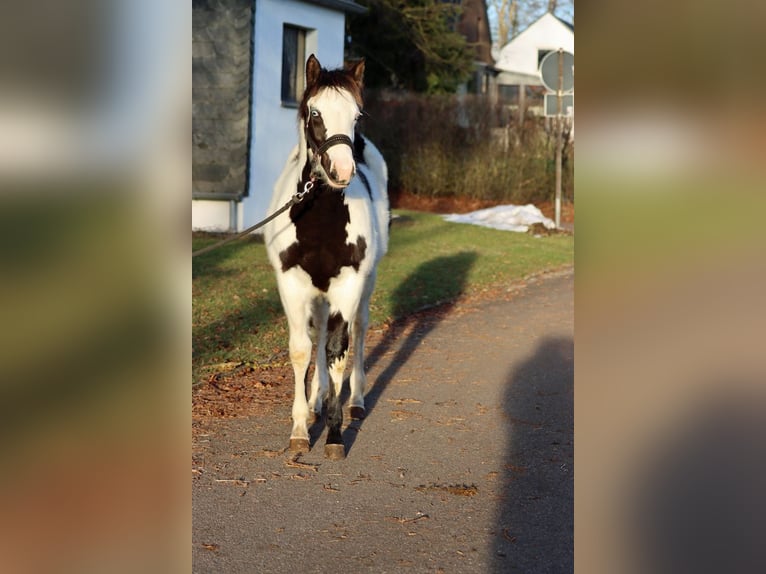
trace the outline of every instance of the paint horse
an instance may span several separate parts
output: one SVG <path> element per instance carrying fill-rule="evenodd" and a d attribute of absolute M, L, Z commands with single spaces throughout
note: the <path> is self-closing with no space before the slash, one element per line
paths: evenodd
<path fill-rule="evenodd" d="M 389 217 L 387 189 L 387 167 L 379 151 L 356 130 L 356 123 L 362 111 L 364 61 L 358 62 L 347 69 L 326 70 L 312 54 L 306 64 L 306 88 L 299 107 L 299 142 L 291 154 L 275 186 L 269 212 L 274 212 L 294 195 L 302 199 L 268 225 L 264 233 L 269 259 L 275 269 L 280 296 L 289 326 L 289 353 L 295 377 L 295 391 L 292 413 L 291 451 L 306 452 L 310 449 L 308 425 L 321 415 L 325 399 L 328 429 L 324 456 L 340 460 L 346 455 L 341 433 L 343 418 L 340 396 L 350 343 L 353 347 L 349 405 L 351 418 L 364 419 L 364 341 L 369 321 L 369 302 L 374 286 L 378 262 L 387 250 Z M 306 394 L 306 381 L 314 342 L 316 346 L 315 364 L 308 400 Z"/>

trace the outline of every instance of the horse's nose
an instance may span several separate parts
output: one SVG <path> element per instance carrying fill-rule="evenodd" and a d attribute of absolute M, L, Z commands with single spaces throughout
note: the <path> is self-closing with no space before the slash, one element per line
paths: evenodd
<path fill-rule="evenodd" d="M 351 180 L 355 173 L 355 165 L 352 159 L 341 158 L 333 162 L 330 175 L 338 184 L 347 185 Z"/>

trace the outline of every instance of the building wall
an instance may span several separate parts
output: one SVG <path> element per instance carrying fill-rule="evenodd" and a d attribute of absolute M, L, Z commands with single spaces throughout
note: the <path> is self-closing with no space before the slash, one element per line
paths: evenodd
<path fill-rule="evenodd" d="M 250 97 L 250 49 L 252 26 L 252 0 L 193 0 L 192 42 L 193 88 L 192 96 L 193 114 L 192 145 L 193 161 L 193 197 L 237 197 L 246 193 L 246 183 L 248 123 L 248 109 Z"/>
<path fill-rule="evenodd" d="M 483 0 L 463 0 L 461 3 L 462 10 L 457 30 L 465 37 L 467 42 L 474 45 L 475 53 L 475 59 L 479 62 L 489 65 L 493 65 L 493 60 L 491 52 L 492 41 L 490 27 L 487 14 L 486 2 Z"/>
<path fill-rule="evenodd" d="M 281 105 L 282 34 L 285 23 L 307 29 L 306 56 L 314 52 L 324 67 L 342 67 L 345 29 L 345 14 L 338 10 L 299 0 L 193 0 L 193 106 L 193 184 L 197 199 L 192 201 L 192 228 L 213 231 L 243 230 L 266 217 L 273 187 L 291 150 L 297 142 L 297 108 Z M 229 201 L 210 200 L 209 193 L 218 193 L 223 198 L 243 193 L 248 192 L 232 209 Z M 247 153 L 247 138 L 251 139 L 249 159 Z M 250 40 L 254 43 L 250 62 Z M 248 127 L 248 100 L 251 105 Z"/>
<path fill-rule="evenodd" d="M 216 232 L 229 231 L 232 205 L 230 201 L 216 200 L 192 200 L 192 229 L 202 231 L 212 231 Z M 231 226 L 234 227 L 234 221 Z"/>

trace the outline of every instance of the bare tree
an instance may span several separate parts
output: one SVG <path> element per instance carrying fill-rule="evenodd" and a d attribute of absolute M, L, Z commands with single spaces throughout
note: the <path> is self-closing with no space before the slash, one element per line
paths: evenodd
<path fill-rule="evenodd" d="M 574 0 L 489 0 L 487 3 L 488 9 L 495 23 L 495 41 L 499 47 L 504 46 L 520 32 L 542 15 L 549 12 L 566 20 L 573 22 L 574 12 Z"/>
<path fill-rule="evenodd" d="M 490 0 L 489 4 L 489 8 L 495 12 L 497 25 L 497 34 L 496 41 L 498 46 L 503 46 L 509 42 L 518 32 L 518 0 Z"/>

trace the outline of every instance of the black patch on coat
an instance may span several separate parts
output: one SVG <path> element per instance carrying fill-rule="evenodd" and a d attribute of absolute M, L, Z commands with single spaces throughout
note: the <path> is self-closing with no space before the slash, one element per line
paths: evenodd
<path fill-rule="evenodd" d="M 327 340 L 326 347 L 327 363 L 329 367 L 333 362 L 341 358 L 347 353 L 349 345 L 349 324 L 344 319 L 341 313 L 337 312 L 330 315 L 327 324 Z"/>
<path fill-rule="evenodd" d="M 322 146 L 327 138 L 327 128 L 325 127 L 321 112 L 317 111 L 315 116 L 309 109 L 309 115 L 306 121 L 306 140 L 309 145 L 315 151 Z M 315 159 L 315 161 L 320 161 L 326 173 L 330 173 L 330 157 L 325 153 L 320 157 Z"/>
<path fill-rule="evenodd" d="M 314 151 L 322 146 L 327 138 L 327 130 L 320 112 L 315 117 L 309 109 L 309 115 L 307 119 L 306 130 L 307 141 Z M 324 154 L 318 159 L 321 163 L 326 173 L 330 173 L 330 160 L 328 155 Z"/>
<path fill-rule="evenodd" d="M 296 231 L 296 241 L 279 254 L 283 272 L 299 265 L 310 277 L 314 286 L 323 292 L 328 290 L 331 279 L 339 275 L 343 267 L 351 267 L 358 271 L 360 263 L 365 257 L 367 245 L 365 238 L 359 235 L 353 244 L 347 241 L 346 226 L 350 220 L 348 207 L 344 204 L 344 194 L 318 181 L 314 187 L 299 204 L 293 205 L 289 212 Z M 304 174 L 308 171 L 304 167 Z"/>
<path fill-rule="evenodd" d="M 326 444 L 343 444 L 341 429 L 343 421 L 342 404 L 341 406 L 340 398 L 336 392 L 334 383 L 330 382 L 328 394 L 327 409 L 327 424 L 328 428 Z"/>
<path fill-rule="evenodd" d="M 365 164 L 364 155 L 364 151 L 366 146 L 366 142 L 363 136 L 356 130 L 354 136 L 353 157 L 355 162 Z"/>
<path fill-rule="evenodd" d="M 318 148 L 324 142 L 327 136 L 327 132 L 321 113 L 317 112 L 316 116 L 310 113 L 307 122 L 307 135 Z"/>
<path fill-rule="evenodd" d="M 365 140 L 361 134 L 357 131 L 355 131 L 353 150 L 354 163 L 366 165 L 364 158 L 364 151 L 366 144 Z M 367 191 L 367 193 L 371 201 L 373 200 L 371 186 L 368 179 L 364 173 L 363 170 L 357 169 L 356 173 L 364 185 Z"/>
<path fill-rule="evenodd" d="M 326 347 L 327 365 L 331 366 L 338 360 L 345 356 L 348 351 L 349 343 L 349 325 L 340 312 L 330 314 L 327 323 L 327 338 Z M 343 444 L 341 430 L 343 418 L 340 398 L 335 391 L 335 385 L 332 381 L 329 386 L 329 399 L 327 405 L 327 419 L 328 431 L 326 444 Z"/>

